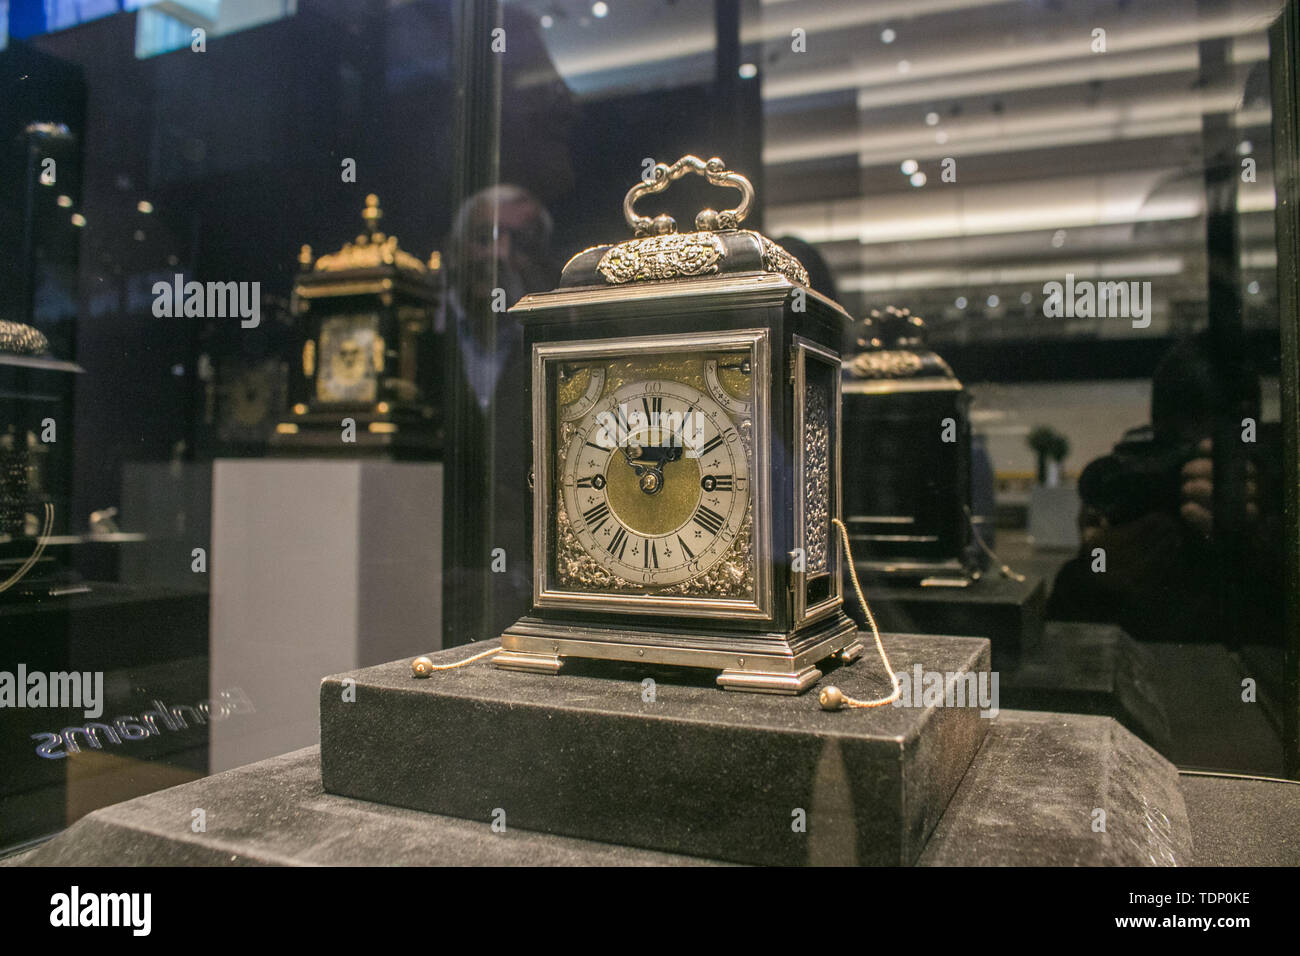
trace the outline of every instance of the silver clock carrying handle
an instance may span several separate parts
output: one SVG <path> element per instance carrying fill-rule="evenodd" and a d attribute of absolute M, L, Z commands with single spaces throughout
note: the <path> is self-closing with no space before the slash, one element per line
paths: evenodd
<path fill-rule="evenodd" d="M 737 207 L 721 211 L 707 208 L 696 214 L 695 225 L 698 231 L 713 231 L 721 229 L 736 229 L 748 214 L 754 201 L 754 187 L 745 176 L 728 170 L 723 160 L 714 156 L 706 162 L 693 155 L 686 155 L 670 166 L 659 162 L 652 169 L 653 178 L 649 181 L 644 180 L 631 188 L 625 196 L 623 207 L 625 219 L 636 237 L 671 234 L 677 231 L 676 219 L 663 213 L 651 218 L 637 214 L 634 208 L 636 202 L 641 196 L 663 192 L 671 182 L 691 173 L 706 176 L 712 185 L 736 188 L 743 194 Z"/>

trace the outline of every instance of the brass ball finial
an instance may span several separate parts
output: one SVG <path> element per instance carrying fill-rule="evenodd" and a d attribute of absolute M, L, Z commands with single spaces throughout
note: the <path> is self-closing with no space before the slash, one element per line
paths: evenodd
<path fill-rule="evenodd" d="M 365 203 L 365 207 L 362 214 L 364 220 L 370 233 L 375 232 L 382 217 L 382 211 L 379 205 L 379 200 L 377 194 L 370 193 L 366 196 Z"/>
<path fill-rule="evenodd" d="M 414 659 L 411 666 L 412 672 L 412 676 L 418 678 L 428 678 L 433 672 L 433 662 L 428 656 L 421 656 Z"/>
<path fill-rule="evenodd" d="M 819 703 L 823 710 L 832 711 L 840 709 L 843 704 L 843 694 L 836 686 L 827 686 L 819 691 Z"/>

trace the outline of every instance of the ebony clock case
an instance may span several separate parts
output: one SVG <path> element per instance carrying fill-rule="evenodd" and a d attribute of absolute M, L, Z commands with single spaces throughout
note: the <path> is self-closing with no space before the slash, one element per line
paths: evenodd
<path fill-rule="evenodd" d="M 967 511 L 971 501 L 971 456 L 970 395 L 944 361 L 926 348 L 868 352 L 845 363 L 843 406 L 846 447 L 844 467 L 845 520 L 854 549 L 858 573 L 863 577 L 900 582 L 942 582 L 950 586 L 975 580 L 979 564 Z"/>
<path fill-rule="evenodd" d="M 769 241 L 747 230 L 716 231 L 726 253 L 718 269 L 706 275 L 609 283 L 597 268 L 610 246 L 589 249 L 570 260 L 558 289 L 525 297 L 510 312 L 522 322 L 526 352 L 535 357 L 549 345 L 626 340 L 628 356 L 651 350 L 671 352 L 700 334 L 754 333 L 763 343 L 767 368 L 754 370 L 755 418 L 766 405 L 766 456 L 755 447 L 755 461 L 767 460 L 767 501 L 755 501 L 756 570 L 767 589 L 762 615 L 730 616 L 697 612 L 686 603 L 673 613 L 647 613 L 597 601 L 582 608 L 549 606 L 539 599 L 552 555 L 534 548 L 534 602 L 530 613 L 502 634 L 503 651 L 493 662 L 505 668 L 555 672 L 566 657 L 626 660 L 719 670 L 718 684 L 729 689 L 799 694 L 822 675 L 814 664 L 834 654 L 851 661 L 863 650 L 853 622 L 844 614 L 839 541 L 828 522 L 825 531 L 827 569 L 813 580 L 792 553 L 808 540 L 801 527 L 806 487 L 801 474 L 804 408 L 800 388 L 810 376 L 823 376 L 830 391 L 829 516 L 840 517 L 839 457 L 840 346 L 852 321 L 842 308 L 776 268 Z M 529 390 L 534 444 L 554 425 L 554 394 L 535 360 L 532 381 L 519 384 Z M 537 473 L 553 466 L 533 448 L 532 488 L 527 491 L 535 537 L 548 506 L 546 486 Z"/>

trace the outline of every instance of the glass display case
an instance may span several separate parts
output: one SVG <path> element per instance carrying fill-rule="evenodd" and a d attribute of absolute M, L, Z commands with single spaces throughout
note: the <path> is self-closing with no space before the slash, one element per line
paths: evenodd
<path fill-rule="evenodd" d="M 1077 862 L 1047 828 L 1019 857 L 978 857 L 954 816 L 979 747 L 1062 720 L 1079 748 L 1112 732 L 1116 754 L 1076 771 L 1087 780 L 1132 773 L 1127 795 L 1175 821 L 1150 856 L 1187 863 L 1208 774 L 1300 781 L 1300 354 L 1297 350 L 1300 163 L 1295 0 L 896 3 L 855 0 L 316 0 L 141 4 L 85 16 L 12 0 L 0 13 L 0 464 L 0 851 L 42 853 L 100 807 L 320 746 L 308 771 L 332 794 L 463 817 L 477 806 L 454 789 L 431 792 L 379 720 L 417 720 L 396 701 L 365 718 L 325 698 L 336 675 L 416 700 L 449 754 L 510 727 L 495 753 L 578 746 L 579 711 L 628 758 L 610 773 L 633 773 L 678 746 L 615 719 L 622 693 L 647 712 L 680 692 L 681 764 L 657 793 L 697 833 L 748 796 L 735 765 L 715 798 L 698 795 L 714 740 L 730 740 L 792 788 L 824 781 L 823 736 L 847 727 L 845 801 L 865 793 L 877 738 L 923 741 L 889 785 L 926 799 L 816 852 L 739 828 L 700 841 L 591 811 L 587 830 L 517 790 L 523 829 L 735 862 Z M 925 674 L 970 675 L 980 714 L 923 702 Z M 524 763 L 567 807 L 585 807 L 579 771 Z M 374 735 L 375 751 L 348 771 L 329 748 L 344 735 Z M 606 780 L 586 795 L 658 812 Z M 724 170 L 752 185 L 739 219 L 724 188 Z M 1118 837 L 1084 862 L 1132 864 Z M 655 424 L 673 412 L 707 421 L 698 434 Z M 606 436 L 602 418 L 628 406 L 641 415 Z M 663 178 L 691 157 L 709 175 Z"/>

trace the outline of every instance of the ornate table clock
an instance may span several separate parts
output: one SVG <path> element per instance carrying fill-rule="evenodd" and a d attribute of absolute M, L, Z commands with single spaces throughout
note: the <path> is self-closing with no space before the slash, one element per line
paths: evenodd
<path fill-rule="evenodd" d="M 291 309 L 303 331 L 301 374 L 290 418 L 277 425 L 272 443 L 275 447 L 338 454 L 390 453 L 396 457 L 428 457 L 441 449 L 441 425 L 433 399 L 436 356 L 432 328 L 439 295 L 439 255 L 435 252 L 427 265 L 398 247 L 397 240 L 377 230 L 381 214 L 376 195 L 367 196 L 363 215 L 368 231 L 336 253 L 313 260 L 310 246 L 304 246 L 299 259 L 302 270 L 294 285 Z M 343 419 L 354 421 L 354 441 L 344 441 Z"/>
<path fill-rule="evenodd" d="M 863 651 L 854 625 L 842 610 L 841 566 L 832 520 L 840 515 L 840 346 L 852 321 L 839 306 L 808 288 L 806 271 L 789 253 L 757 232 L 738 229 L 753 200 L 753 186 L 718 160 L 687 156 L 628 191 L 623 211 L 637 239 L 584 251 L 568 262 L 557 290 L 525 297 L 510 311 L 521 320 L 531 361 L 534 582 L 532 612 L 504 632 L 497 667 L 554 673 L 567 656 L 713 669 L 724 688 L 790 694 L 802 692 L 822 676 L 815 664 L 834 654 L 851 661 Z M 671 217 L 645 218 L 634 211 L 635 200 L 693 171 L 743 194 L 736 209 L 700 212 L 694 232 L 679 234 Z"/>
<path fill-rule="evenodd" d="M 856 567 L 860 575 L 961 587 L 973 580 L 976 564 L 967 509 L 970 504 L 970 451 L 969 396 L 946 362 L 925 346 L 923 320 L 891 305 L 883 312 L 875 311 L 858 325 L 858 353 L 844 361 L 843 408 L 847 452 L 844 465 L 846 522 L 857 557 Z"/>

